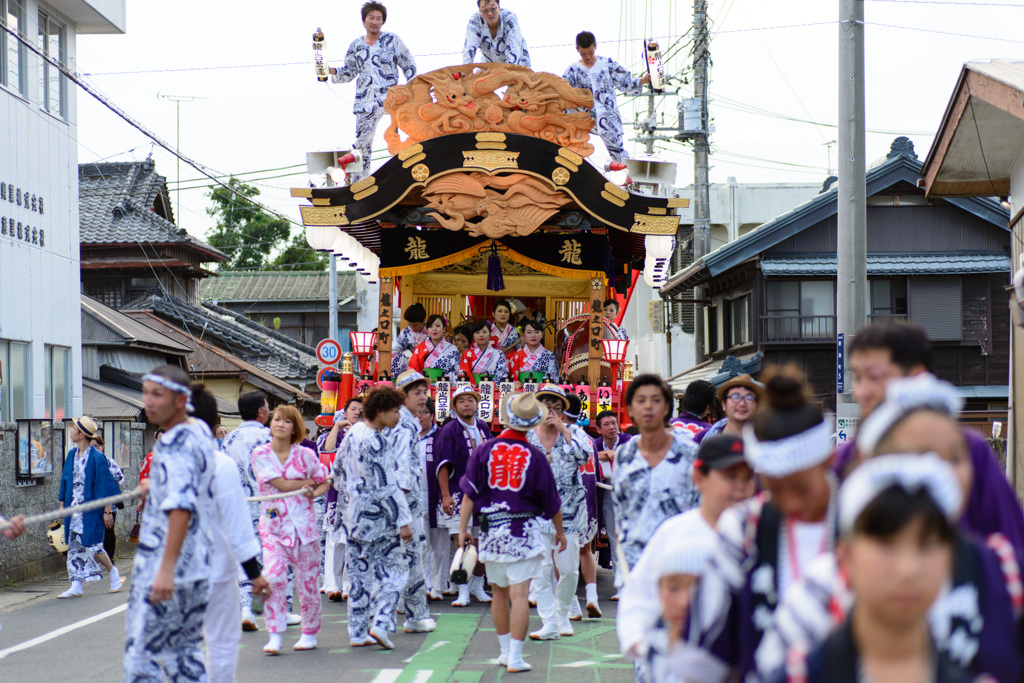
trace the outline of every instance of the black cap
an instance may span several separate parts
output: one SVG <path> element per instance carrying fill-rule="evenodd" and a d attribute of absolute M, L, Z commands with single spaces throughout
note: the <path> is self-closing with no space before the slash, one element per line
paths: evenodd
<path fill-rule="evenodd" d="M 727 434 L 718 434 L 702 442 L 698 451 L 694 467 L 706 467 L 712 470 L 723 470 L 738 464 L 745 462 L 743 440 L 735 435 Z"/>

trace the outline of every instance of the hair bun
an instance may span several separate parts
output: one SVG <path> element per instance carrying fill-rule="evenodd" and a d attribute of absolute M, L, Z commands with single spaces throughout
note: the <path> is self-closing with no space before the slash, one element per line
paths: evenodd
<path fill-rule="evenodd" d="M 805 389 L 804 374 L 796 366 L 788 365 L 780 368 L 768 370 L 764 379 L 769 404 L 774 410 L 789 411 L 797 409 L 807 404 L 807 397 Z"/>

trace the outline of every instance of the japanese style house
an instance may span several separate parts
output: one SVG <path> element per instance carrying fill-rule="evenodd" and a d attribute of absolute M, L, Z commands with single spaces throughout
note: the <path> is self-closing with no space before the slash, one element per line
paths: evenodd
<path fill-rule="evenodd" d="M 895 315 L 924 327 L 934 345 L 934 373 L 960 387 L 969 410 L 1006 412 L 1009 360 L 1009 325 L 1006 288 L 1011 264 L 1007 211 L 993 198 L 928 199 L 917 185 L 922 166 L 909 139 L 902 137 L 895 140 L 886 158 L 867 172 L 867 234 L 869 294 L 868 320 Z M 703 289 L 707 366 L 718 368 L 729 355 L 741 361 L 760 360 L 759 367 L 792 362 L 804 368 L 813 391 L 827 409 L 834 407 L 836 386 L 836 246 L 837 186 L 828 182 L 818 196 L 707 255 L 671 277 L 661 291 L 667 299 L 695 286 Z M 678 378 L 683 381 L 698 374 L 684 373 Z"/>

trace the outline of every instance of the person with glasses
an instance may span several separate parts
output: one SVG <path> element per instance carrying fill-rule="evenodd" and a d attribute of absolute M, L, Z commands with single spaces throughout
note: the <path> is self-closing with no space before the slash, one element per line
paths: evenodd
<path fill-rule="evenodd" d="M 753 380 L 749 374 L 744 374 L 729 380 L 718 389 L 717 395 L 726 416 L 718 421 L 705 431 L 697 435 L 694 440 L 699 444 L 704 440 L 720 433 L 732 434 L 741 437 L 744 424 L 753 418 L 764 392 L 764 388 L 762 384 Z"/>
<path fill-rule="evenodd" d="M 523 38 L 517 16 L 511 11 L 501 9 L 499 0 L 477 0 L 478 12 L 471 17 L 468 23 L 462 57 L 462 63 L 467 64 L 474 63 L 477 50 L 481 52 L 485 62 L 504 63 L 532 67 L 526 42 Z"/>

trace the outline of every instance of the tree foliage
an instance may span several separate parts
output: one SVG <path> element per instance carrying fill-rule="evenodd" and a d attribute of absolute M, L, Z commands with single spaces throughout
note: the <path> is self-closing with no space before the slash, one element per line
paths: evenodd
<path fill-rule="evenodd" d="M 328 265 L 327 255 L 317 252 L 308 246 L 303 232 L 298 232 L 272 262 L 271 267 L 276 270 L 311 271 L 322 271 L 327 269 Z"/>
<path fill-rule="evenodd" d="M 259 206 L 245 199 L 258 197 L 260 190 L 233 177 L 227 182 L 234 192 L 222 186 L 214 186 L 208 195 L 213 205 L 206 208 L 207 214 L 217 219 L 217 224 L 208 236 L 208 242 L 227 255 L 228 259 L 219 266 L 221 270 L 264 269 L 269 267 L 271 253 L 285 244 L 291 234 L 291 226 L 288 221 L 270 214 Z"/>

